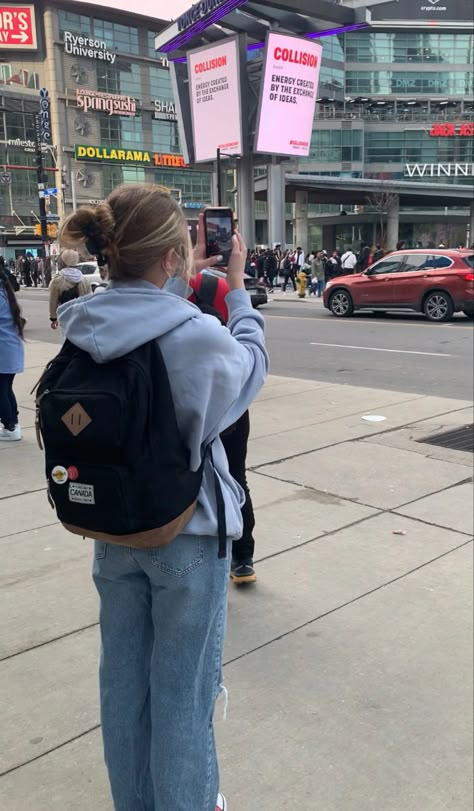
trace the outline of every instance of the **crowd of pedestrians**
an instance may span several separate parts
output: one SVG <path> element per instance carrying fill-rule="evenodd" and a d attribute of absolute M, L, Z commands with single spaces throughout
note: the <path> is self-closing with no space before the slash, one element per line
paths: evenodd
<path fill-rule="evenodd" d="M 385 252 L 380 245 L 370 246 L 362 244 L 356 254 L 350 246 L 343 251 L 335 249 L 330 254 L 324 249 L 315 248 L 307 254 L 301 247 L 284 249 L 279 244 L 273 249 L 261 249 L 250 254 L 248 272 L 258 278 L 267 287 L 269 294 L 279 290 L 284 293 L 289 287 L 302 298 L 307 294 L 321 297 L 327 282 L 338 276 L 361 272 L 384 256 Z"/>
<path fill-rule="evenodd" d="M 8 263 L 7 269 L 10 275 L 10 279 L 14 279 L 16 284 L 27 288 L 48 287 L 52 277 L 56 269 L 54 257 L 48 257 L 44 258 L 33 255 L 30 251 L 20 255 L 15 259 L 10 259 Z"/>

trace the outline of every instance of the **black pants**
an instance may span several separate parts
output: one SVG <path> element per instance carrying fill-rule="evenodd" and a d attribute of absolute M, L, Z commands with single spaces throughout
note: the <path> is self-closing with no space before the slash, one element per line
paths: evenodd
<path fill-rule="evenodd" d="M 233 427 L 224 433 L 221 437 L 228 458 L 230 473 L 245 491 L 246 501 L 242 508 L 243 526 L 243 533 L 241 539 L 234 541 L 232 553 L 233 559 L 240 562 L 253 557 L 255 545 L 253 534 L 255 523 L 254 511 L 246 477 L 246 463 L 247 449 L 250 427 L 249 413 L 247 410 Z"/>
<path fill-rule="evenodd" d="M 13 430 L 17 422 L 18 412 L 16 399 L 13 390 L 13 386 L 14 374 L 6 374 L 0 373 L 0 421 L 7 430 Z"/>
<path fill-rule="evenodd" d="M 269 270 L 271 271 L 267 271 L 267 285 L 270 290 L 274 288 L 274 282 L 277 271 L 275 270 Z"/>
<path fill-rule="evenodd" d="M 282 284 L 282 291 L 285 292 L 289 280 L 291 280 L 292 286 L 293 286 L 293 290 L 296 291 L 295 271 L 293 269 L 289 270 L 285 270 L 284 273 L 284 280 Z"/>

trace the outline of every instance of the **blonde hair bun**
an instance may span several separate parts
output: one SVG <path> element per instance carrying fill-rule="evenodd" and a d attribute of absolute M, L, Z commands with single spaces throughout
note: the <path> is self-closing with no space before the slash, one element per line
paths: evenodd
<path fill-rule="evenodd" d="M 191 273 L 193 265 L 191 244 L 186 219 L 180 206 L 167 189 L 151 183 L 124 184 L 115 189 L 106 201 L 95 207 L 81 207 L 65 221 L 60 238 L 62 245 L 72 248 L 86 247 L 90 254 L 98 257 L 99 264 L 107 262 L 110 280 L 138 279 L 143 278 L 151 267 L 160 261 L 172 248 L 182 261 L 181 274 L 186 277 Z"/>

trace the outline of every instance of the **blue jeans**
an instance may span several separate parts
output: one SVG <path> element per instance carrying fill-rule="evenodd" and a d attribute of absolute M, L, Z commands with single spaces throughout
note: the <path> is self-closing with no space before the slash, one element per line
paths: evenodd
<path fill-rule="evenodd" d="M 101 657 L 100 672 L 101 713 L 105 757 L 116 811 L 214 811 L 220 784 L 213 728 L 214 705 L 221 688 L 221 665 L 226 623 L 230 557 L 219 560 L 217 538 L 180 535 L 168 546 L 151 550 L 139 550 L 96 542 L 93 576 L 100 598 Z"/>

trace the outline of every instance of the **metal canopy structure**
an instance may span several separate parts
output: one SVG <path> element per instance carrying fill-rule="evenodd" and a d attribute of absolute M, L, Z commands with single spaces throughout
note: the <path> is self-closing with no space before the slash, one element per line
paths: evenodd
<path fill-rule="evenodd" d="M 285 175 L 286 191 L 286 202 L 296 202 L 296 192 L 307 192 L 307 203 L 342 204 L 367 204 L 371 195 L 380 190 L 393 192 L 399 195 L 400 206 L 465 206 L 467 209 L 472 201 L 472 186 L 440 183 L 429 183 L 400 180 L 381 180 L 369 178 L 349 178 L 317 176 L 289 173 Z M 255 185 L 257 199 L 267 200 L 267 178 L 263 176 L 257 179 Z"/>
<path fill-rule="evenodd" d="M 250 49 L 262 45 L 270 28 L 277 29 L 308 37 L 314 37 L 319 33 L 335 33 L 335 29 L 367 27 L 369 17 L 366 8 L 352 8 L 326 0 L 241 0 L 216 0 L 212 2 L 205 2 L 198 3 L 156 36 L 155 45 L 157 51 L 166 52 L 173 58 L 184 55 L 187 50 L 203 46 L 223 39 L 233 34 L 247 34 Z"/>

